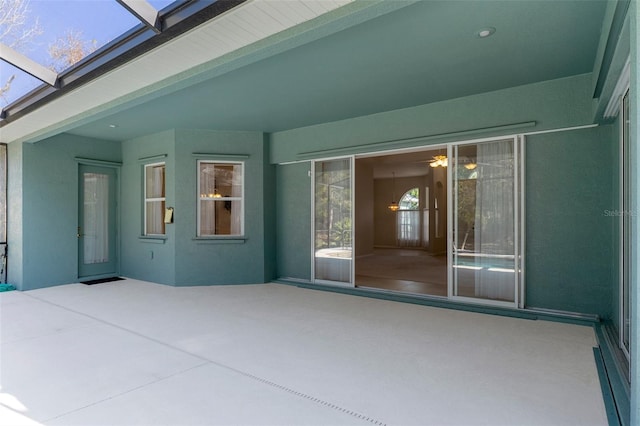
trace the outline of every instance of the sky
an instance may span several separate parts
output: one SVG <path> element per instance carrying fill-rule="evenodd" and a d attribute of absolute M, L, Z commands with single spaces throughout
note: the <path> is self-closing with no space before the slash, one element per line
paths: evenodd
<path fill-rule="evenodd" d="M 70 31 L 81 34 L 83 40 L 90 42 L 96 41 L 96 47 L 100 48 L 130 29 L 141 23 L 115 0 L 28 0 L 28 15 L 24 28 L 30 28 L 37 21 L 43 33 L 35 37 L 29 45 L 18 51 L 48 68 L 52 63 L 48 53 L 49 45 L 53 43 L 57 38 L 62 37 Z M 0 62 L 0 87 L 4 86 L 7 80 L 12 76 L 16 76 L 11 84 L 11 88 L 4 99 L 0 99 L 0 106 L 4 106 L 42 84 L 39 80 L 34 78 L 1 60 Z M 161 9 L 174 1 L 172 0 L 149 0 L 149 3 L 157 9 Z"/>

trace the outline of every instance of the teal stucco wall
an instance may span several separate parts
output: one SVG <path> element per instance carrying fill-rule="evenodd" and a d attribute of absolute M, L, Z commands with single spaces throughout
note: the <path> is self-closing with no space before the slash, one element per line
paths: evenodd
<path fill-rule="evenodd" d="M 197 285 L 259 283 L 275 279 L 275 167 L 268 162 L 268 142 L 262 132 L 222 132 L 195 130 L 172 130 L 122 142 L 101 141 L 72 135 L 60 135 L 38 144 L 11 144 L 9 149 L 12 181 L 10 192 L 10 281 L 22 290 L 78 282 L 77 241 L 78 209 L 78 157 L 121 163 L 118 169 L 119 192 L 118 241 L 119 272 L 122 276 L 172 285 Z M 196 211 L 197 153 L 213 155 L 245 155 L 245 236 L 241 239 L 196 239 Z M 143 238 L 143 171 L 145 163 L 166 162 L 166 205 L 175 208 L 174 223 L 167 225 L 165 238 Z"/>
<path fill-rule="evenodd" d="M 615 279 L 615 229 L 612 218 L 605 216 L 605 211 L 617 207 L 614 135 L 610 125 L 598 128 L 535 135 L 528 139 L 526 157 L 527 244 L 526 299 L 527 306 L 611 317 Z M 583 75 L 416 107 L 272 134 L 272 162 L 288 162 L 308 158 L 319 158 L 462 141 L 511 134 L 588 125 L 592 120 L 591 75 Z M 310 186 L 307 174 L 309 162 L 278 165 L 278 276 L 284 278 L 310 279 L 311 246 Z M 294 201 L 294 195 L 304 201 L 293 211 L 286 210 Z M 501 128 L 516 123 L 529 123 L 521 127 Z"/>
<path fill-rule="evenodd" d="M 271 161 L 275 163 L 291 162 L 296 160 L 410 147 L 484 137 L 583 125 L 592 123 L 591 74 L 583 75 L 533 84 L 409 108 L 397 110 L 275 133 L 272 134 Z M 534 123 L 518 127 L 518 123 Z"/>
<path fill-rule="evenodd" d="M 41 144 L 10 146 L 15 158 L 23 157 L 10 172 L 22 176 L 22 214 L 21 251 L 12 261 L 22 263 L 13 273 L 22 289 L 73 282 L 77 279 L 77 156 L 122 162 L 120 208 L 121 275 L 172 285 L 197 285 L 259 283 L 278 277 L 306 280 L 311 279 L 311 193 L 308 161 L 276 166 L 271 163 L 299 160 L 313 151 L 318 158 L 329 156 L 322 153 L 359 153 L 423 145 L 588 124 L 591 116 L 590 75 L 583 75 L 438 103 L 268 135 L 262 133 L 176 129 L 119 143 L 62 135 Z M 527 306 L 612 316 L 615 291 L 615 227 L 604 211 L 617 208 L 615 178 L 615 132 L 610 125 L 597 128 L 531 136 L 527 143 Z M 230 239 L 200 239 L 196 237 L 197 199 L 196 189 L 198 153 L 209 159 L 245 156 L 245 237 Z M 174 219 L 164 239 L 142 239 L 143 166 L 147 162 L 166 161 L 167 206 L 175 207 Z M 523 128 L 502 128 L 515 123 L 529 123 Z"/>
<path fill-rule="evenodd" d="M 164 162 L 166 166 L 165 173 L 166 186 L 165 190 L 166 206 L 173 206 L 175 202 L 175 131 L 167 131 L 127 141 L 122 143 L 123 163 L 121 175 L 123 184 L 121 195 L 122 225 L 120 231 L 122 247 L 121 275 L 132 278 L 172 285 L 175 281 L 175 225 L 166 225 L 166 238 L 143 238 L 143 176 L 145 164 Z"/>
<path fill-rule="evenodd" d="M 274 167 L 268 163 L 267 152 L 263 134 L 259 132 L 230 132 L 178 129 L 123 142 L 123 188 L 122 201 L 124 214 L 122 231 L 123 253 L 122 274 L 128 277 L 172 285 L 198 285 L 262 283 L 275 277 L 275 239 L 274 210 L 270 204 L 274 189 Z M 226 160 L 233 155 L 244 156 L 245 166 L 245 234 L 243 238 L 197 238 L 197 159 Z M 174 223 L 166 225 L 166 238 L 143 238 L 143 169 L 145 164 L 162 161 L 166 163 L 166 207 L 174 207 Z"/>
<path fill-rule="evenodd" d="M 21 274 L 19 265 L 13 265 L 12 277 L 20 290 L 26 290 L 74 282 L 78 280 L 78 241 L 77 237 L 78 215 L 78 164 L 77 157 L 116 162 L 121 162 L 121 147 L 119 142 L 104 141 L 66 134 L 62 134 L 40 143 L 32 144 L 21 144 L 22 154 L 22 224 L 11 222 L 10 227 L 21 225 L 22 233 L 21 247 L 10 247 L 10 256 L 21 258 Z"/>
<path fill-rule="evenodd" d="M 614 156 L 611 125 L 593 129 L 529 136 L 526 143 L 526 306 L 592 314 L 609 319 L 613 316 L 614 297 L 617 293 L 617 229 L 620 219 L 614 214 L 619 208 L 616 184 L 618 178 L 617 161 Z"/>
<path fill-rule="evenodd" d="M 311 237 L 312 227 L 311 204 L 311 191 L 310 162 L 303 162 L 287 165 L 280 165 L 277 169 L 277 276 L 283 278 L 292 278 L 308 282 L 311 278 Z"/>
<path fill-rule="evenodd" d="M 176 254 L 176 285 L 199 285 L 260 283 L 274 279 L 274 252 L 267 253 L 274 243 L 274 214 L 265 210 L 265 197 L 273 197 L 275 181 L 273 168 L 265 155 L 264 136 L 261 132 L 235 132 L 196 130 L 176 130 L 176 187 L 175 212 Z M 245 156 L 245 216 L 244 220 L 245 234 L 244 239 L 196 239 L 197 199 L 197 159 L 214 160 L 218 157 L 221 161 L 235 155 Z"/>

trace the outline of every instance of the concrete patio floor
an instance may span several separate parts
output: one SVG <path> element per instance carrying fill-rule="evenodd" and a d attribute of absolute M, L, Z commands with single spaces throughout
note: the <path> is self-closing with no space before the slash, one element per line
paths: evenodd
<path fill-rule="evenodd" d="M 607 425 L 607 420 L 592 348 L 597 344 L 591 327 L 488 315 L 317 291 L 279 284 L 177 288 L 128 279 L 123 281 L 92 285 L 74 284 L 24 292 L 0 292 L 0 425 L 30 424 L 63 425 L 321 425 Z"/>

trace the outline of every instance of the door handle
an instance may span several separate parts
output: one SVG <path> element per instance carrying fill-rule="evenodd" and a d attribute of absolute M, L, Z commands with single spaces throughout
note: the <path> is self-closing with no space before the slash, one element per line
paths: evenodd
<path fill-rule="evenodd" d="M 78 227 L 77 230 L 77 238 L 80 238 L 84 235 L 82 234 L 81 233 L 81 227 Z"/>

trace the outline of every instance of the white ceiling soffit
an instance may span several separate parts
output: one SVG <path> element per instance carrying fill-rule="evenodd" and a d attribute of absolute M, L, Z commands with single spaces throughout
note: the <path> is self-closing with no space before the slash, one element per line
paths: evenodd
<path fill-rule="evenodd" d="M 241 48 L 298 25 L 352 2 L 354 0 L 252 0 L 237 7 L 188 32 L 136 59 L 102 76 L 6 125 L 0 129 L 0 142 L 8 143 L 19 141 L 34 142 L 74 127 L 120 105 L 132 105 L 140 98 L 182 81 L 188 86 L 187 79 L 206 71 L 205 64 Z"/>

